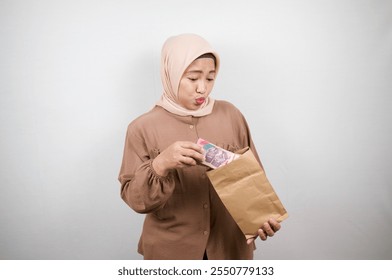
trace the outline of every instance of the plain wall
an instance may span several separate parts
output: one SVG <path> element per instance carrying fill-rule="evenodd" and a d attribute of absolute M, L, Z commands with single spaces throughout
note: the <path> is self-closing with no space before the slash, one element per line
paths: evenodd
<path fill-rule="evenodd" d="M 207 39 L 221 55 L 221 68 L 212 96 L 217 99 L 225 99 L 235 104 L 247 118 L 257 148 L 268 176 L 290 215 L 277 235 L 264 242 L 257 240 L 256 259 L 392 259 L 392 151 L 392 2 L 379 0 L 188 1 L 174 0 L 159 1 L 93 0 L 40 1 L 0 0 L 0 17 L 0 259 L 141 259 L 136 250 L 144 216 L 133 212 L 120 198 L 120 186 L 117 178 L 121 162 L 126 129 L 129 122 L 152 107 L 161 94 L 159 67 L 161 46 L 167 37 L 181 33 L 196 33 Z"/>

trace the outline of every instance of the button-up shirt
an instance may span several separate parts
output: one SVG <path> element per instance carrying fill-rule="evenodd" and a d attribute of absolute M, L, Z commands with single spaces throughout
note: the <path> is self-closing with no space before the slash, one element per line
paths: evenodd
<path fill-rule="evenodd" d="M 147 259 L 202 259 L 205 251 L 209 259 L 253 259 L 254 244 L 248 245 L 244 235 L 230 215 L 215 191 L 206 175 L 208 167 L 200 165 L 173 170 L 165 177 L 159 176 L 152 167 L 152 162 L 158 154 L 176 141 L 189 141 L 196 142 L 199 137 L 211 142 L 227 150 L 235 151 L 249 146 L 259 161 L 245 118 L 239 110 L 231 104 L 225 101 L 215 101 L 214 108 L 211 114 L 202 117 L 180 116 L 171 113 L 158 106 L 133 121 L 128 127 L 119 179 L 121 186 L 121 195 L 124 201 L 135 211 L 146 215 L 137 251 Z"/>

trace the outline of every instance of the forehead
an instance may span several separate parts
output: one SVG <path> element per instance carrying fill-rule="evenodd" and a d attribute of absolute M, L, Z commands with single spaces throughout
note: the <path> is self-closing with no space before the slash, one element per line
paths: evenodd
<path fill-rule="evenodd" d="M 215 71 L 215 63 L 213 58 L 203 57 L 204 58 L 199 58 L 193 61 L 188 67 L 185 71 L 186 72 L 199 71 L 206 72 L 210 72 Z"/>

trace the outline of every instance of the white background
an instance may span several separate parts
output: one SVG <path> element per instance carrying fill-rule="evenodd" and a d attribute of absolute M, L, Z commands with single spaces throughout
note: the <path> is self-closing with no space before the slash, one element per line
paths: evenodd
<path fill-rule="evenodd" d="M 161 94 L 159 63 L 161 46 L 167 37 L 181 33 L 196 33 L 207 39 L 221 56 L 221 69 L 212 95 L 217 99 L 225 99 L 235 104 L 248 120 L 255 143 L 271 182 L 290 215 L 277 235 L 266 242 L 257 241 L 256 259 L 392 259 L 392 154 L 390 146 L 392 141 L 392 1 L 383 0 L 356 0 L 194 1 L 172 0 L 159 1 L 101 0 L 36 1 L 0 0 L 0 259 L 141 259 L 136 248 L 144 216 L 133 212 L 120 198 L 120 186 L 117 178 L 121 160 L 126 128 L 129 122 L 152 107 Z"/>

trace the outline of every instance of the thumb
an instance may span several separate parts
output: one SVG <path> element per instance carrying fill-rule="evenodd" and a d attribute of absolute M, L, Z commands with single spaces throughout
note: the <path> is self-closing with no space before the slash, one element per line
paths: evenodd
<path fill-rule="evenodd" d="M 256 238 L 250 238 L 248 239 L 247 240 L 247 245 L 249 245 L 253 243 L 255 239 Z"/>

